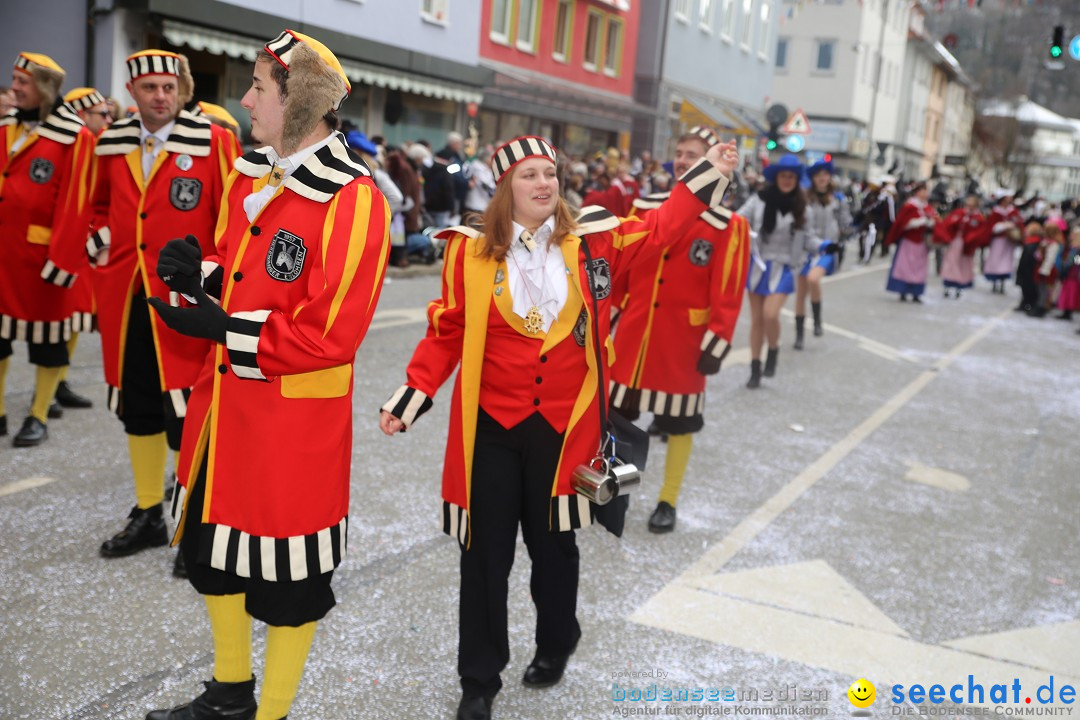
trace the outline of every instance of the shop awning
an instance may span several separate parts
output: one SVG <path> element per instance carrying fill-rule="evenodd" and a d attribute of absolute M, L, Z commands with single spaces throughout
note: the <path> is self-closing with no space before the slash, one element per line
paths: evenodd
<path fill-rule="evenodd" d="M 464 103 L 481 103 L 484 94 L 478 89 L 416 74 L 356 61 L 341 56 L 341 64 L 350 81 L 385 88 Z M 163 35 L 173 45 L 190 47 L 195 50 L 224 55 L 253 62 L 264 43 L 254 39 L 220 30 L 193 25 L 166 18 L 163 22 Z"/>
<path fill-rule="evenodd" d="M 717 119 L 688 100 L 684 99 L 680 105 L 679 121 L 688 126 L 703 125 L 714 128 L 719 131 L 724 131 L 746 136 L 756 136 L 760 133 L 753 127 L 752 120 L 740 116 L 739 112 L 725 108 L 721 111 L 726 115 L 726 119 Z"/>

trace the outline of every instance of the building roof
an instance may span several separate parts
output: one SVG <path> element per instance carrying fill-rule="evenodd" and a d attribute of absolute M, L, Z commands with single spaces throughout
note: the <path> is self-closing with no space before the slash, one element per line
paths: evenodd
<path fill-rule="evenodd" d="M 1022 96 L 1018 101 L 1000 100 L 988 101 L 980 113 L 985 116 L 1014 118 L 1021 123 L 1030 124 L 1048 128 L 1076 131 L 1077 127 L 1074 123 L 1080 122 L 1062 116 Z"/>

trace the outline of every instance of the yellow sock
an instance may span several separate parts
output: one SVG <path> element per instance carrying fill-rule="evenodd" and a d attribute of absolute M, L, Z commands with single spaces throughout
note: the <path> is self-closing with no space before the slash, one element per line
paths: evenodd
<path fill-rule="evenodd" d="M 60 380 L 61 367 L 47 367 L 37 366 L 35 394 L 30 414 L 45 424 L 48 420 L 47 415 L 48 409 L 55 396 Z"/>
<path fill-rule="evenodd" d="M 0 360 L 0 416 L 6 415 L 6 410 L 4 397 L 6 385 L 6 378 L 11 356 Z"/>
<path fill-rule="evenodd" d="M 213 680 L 225 683 L 246 682 L 252 678 L 252 665 L 251 661 L 252 647 L 252 618 L 245 610 L 245 595 L 241 593 L 221 596 L 209 595 L 204 596 L 210 620 L 214 645 L 214 665 Z"/>
<path fill-rule="evenodd" d="M 280 626 L 268 626 L 265 673 L 255 720 L 279 720 L 288 714 L 298 689 L 317 625 L 314 621 L 298 627 Z"/>
<path fill-rule="evenodd" d="M 66 378 L 70 364 L 70 360 L 74 353 L 78 338 L 78 333 L 72 332 L 71 336 L 67 344 L 69 359 L 69 365 L 65 365 L 61 369 L 59 381 L 63 382 Z"/>
<path fill-rule="evenodd" d="M 674 507 L 680 490 L 691 452 L 693 441 L 693 434 L 668 435 L 668 436 L 664 483 L 659 493 L 659 501 L 666 502 Z"/>
<path fill-rule="evenodd" d="M 146 436 L 128 435 L 129 450 L 135 483 L 135 488 L 138 508 L 146 509 L 163 502 L 164 494 L 164 476 L 169 451 L 165 432 Z"/>

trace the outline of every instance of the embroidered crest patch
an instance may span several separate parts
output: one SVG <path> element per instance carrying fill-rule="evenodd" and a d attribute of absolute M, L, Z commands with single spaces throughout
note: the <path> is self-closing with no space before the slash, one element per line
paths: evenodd
<path fill-rule="evenodd" d="M 53 175 L 55 169 L 53 163 L 47 159 L 38 157 L 33 159 L 30 165 L 29 172 L 30 178 L 34 183 L 41 184 L 47 183 Z"/>
<path fill-rule="evenodd" d="M 576 343 L 580 347 L 584 347 L 586 340 L 586 333 L 588 321 L 588 316 L 586 310 L 583 309 L 580 314 L 578 319 L 572 332 L 573 337 Z"/>
<path fill-rule="evenodd" d="M 697 266 L 705 266 L 709 264 L 714 247 L 712 243 L 707 240 L 702 238 L 694 239 L 689 251 L 689 258 L 691 263 Z"/>
<path fill-rule="evenodd" d="M 303 239 L 283 229 L 279 229 L 275 235 L 267 253 L 265 266 L 268 274 L 274 279 L 285 282 L 291 282 L 298 278 L 302 271 L 306 254 L 306 250 Z"/>
<path fill-rule="evenodd" d="M 597 258 L 592 261 L 592 270 L 591 274 L 596 297 L 600 300 L 607 298 L 610 294 L 612 289 L 612 285 L 609 262 L 604 258 Z"/>
<path fill-rule="evenodd" d="M 177 209 L 183 211 L 189 211 L 197 207 L 201 196 L 202 184 L 200 180 L 195 178 L 177 177 L 172 180 L 170 188 L 170 202 Z"/>

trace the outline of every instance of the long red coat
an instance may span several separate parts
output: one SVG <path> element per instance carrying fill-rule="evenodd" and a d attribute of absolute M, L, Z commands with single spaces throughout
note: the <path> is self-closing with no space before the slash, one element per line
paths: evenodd
<path fill-rule="evenodd" d="M 171 506 L 180 541 L 189 492 L 205 457 L 208 463 L 202 519 L 211 566 L 237 575 L 276 581 L 298 580 L 333 570 L 345 554 L 352 441 L 352 397 L 355 354 L 371 322 L 382 286 L 389 252 L 390 207 L 371 179 L 369 170 L 339 135 L 308 158 L 283 184 L 252 222 L 243 209 L 244 198 L 266 186 L 271 164 L 259 150 L 241 157 L 226 184 L 216 239 L 218 253 L 203 259 L 209 280 L 222 279 L 222 306 L 230 315 L 226 345 L 214 344 L 190 396 L 178 472 L 180 486 Z"/>
<path fill-rule="evenodd" d="M 581 244 L 587 241 L 594 264 L 601 336 L 605 339 L 601 364 L 607 367 L 611 363 L 610 312 L 614 298 L 611 281 L 629 268 L 648 243 L 682 236 L 706 207 L 719 205 L 728 181 L 704 159 L 684 176 L 667 203 L 646 217 L 620 219 L 601 208 L 584 208 L 575 234 L 566 236 L 560 245 L 568 271 L 568 300 L 548 333 L 529 334 L 512 310 L 506 264 L 478 254 L 479 234 L 466 228 L 447 229 L 442 297 L 428 305 L 429 331 L 417 346 L 406 372 L 407 381 L 382 407 L 409 426 L 431 406 L 434 395 L 460 363 L 460 369 L 454 385 L 442 486 L 444 531 L 464 544 L 469 544 L 469 511 L 477 415 L 481 406 L 498 417 L 523 419 L 536 410 L 565 435 L 551 494 L 550 530 L 571 530 L 592 523 L 591 503 L 570 488 L 572 470 L 595 455 L 600 437 L 597 376 L 593 334 L 593 310 Z M 506 395 L 525 398 L 524 403 L 507 403 Z M 529 385 L 532 376 L 544 378 L 542 383 Z M 523 379 L 530 392 L 522 396 Z"/>
<path fill-rule="evenodd" d="M 0 244 L 3 260 L 0 264 L 0 338 L 53 343 L 66 341 L 70 336 L 74 296 L 69 289 L 75 280 L 84 254 L 87 220 L 87 196 L 93 148 L 93 136 L 72 108 L 61 102 L 37 127 L 13 155 L 11 150 L 21 130 L 13 114 L 0 118 Z"/>
<path fill-rule="evenodd" d="M 628 389 L 643 389 L 639 411 L 676 416 L 694 416 L 703 412 L 706 378 L 697 369 L 699 357 L 704 352 L 720 359 L 730 346 L 742 304 L 750 258 L 750 241 L 747 220 L 723 208 L 704 212 L 685 234 L 661 252 L 655 252 L 624 275 L 625 289 L 619 300 L 622 307 L 615 339 L 616 358 L 611 375 L 616 384 L 611 393 L 616 405 Z M 656 199 L 642 199 L 634 205 L 644 214 L 655 212 Z"/>
<path fill-rule="evenodd" d="M 920 245 L 927 239 L 927 235 L 933 231 L 935 225 L 939 220 L 937 213 L 929 203 L 922 203 L 915 201 L 913 197 L 903 204 L 896 218 L 885 239 L 886 245 L 898 244 L 903 239 Z"/>
<path fill-rule="evenodd" d="M 942 221 L 935 226 L 933 234 L 935 242 L 944 245 L 950 244 L 957 236 L 961 236 L 964 244 L 963 253 L 967 255 L 973 255 L 976 249 L 985 245 L 989 240 L 989 236 L 983 237 L 984 215 L 978 210 L 969 210 L 964 207 L 960 207 L 950 212 Z"/>
<path fill-rule="evenodd" d="M 118 409 L 122 393 L 122 372 L 129 307 L 136 292 L 142 288 L 147 296 L 169 298 L 169 290 L 155 273 L 159 252 L 169 240 L 191 234 L 199 239 L 204 255 L 214 254 L 214 236 L 224 184 L 240 148 L 233 133 L 181 110 L 169 138 L 155 160 L 148 182 L 142 176 L 141 123 L 137 117 L 116 122 L 99 137 L 96 150 L 97 164 L 90 239 L 86 246 L 95 261 L 94 284 L 110 409 Z M 175 333 L 153 314 L 152 324 L 162 392 L 186 390 L 193 385 L 210 346 L 209 342 Z M 183 398 L 171 392 L 178 417 L 184 417 Z"/>

